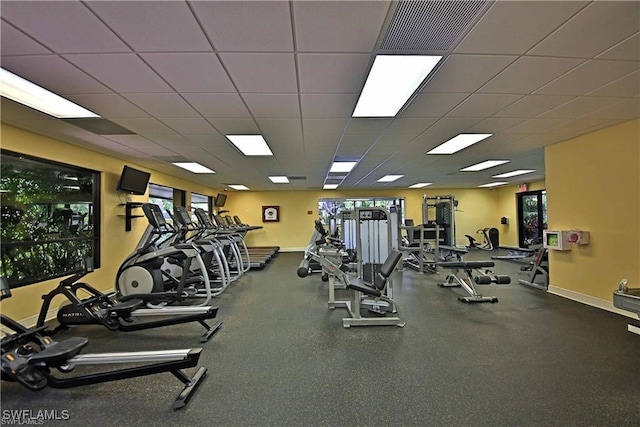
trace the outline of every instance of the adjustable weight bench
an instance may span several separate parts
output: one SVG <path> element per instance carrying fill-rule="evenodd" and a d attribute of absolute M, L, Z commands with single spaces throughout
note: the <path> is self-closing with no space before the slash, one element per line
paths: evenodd
<path fill-rule="evenodd" d="M 511 280 L 509 276 L 503 275 L 496 275 L 490 270 L 480 270 L 495 267 L 495 263 L 491 261 L 468 261 L 466 262 L 449 262 L 437 263 L 441 267 L 453 270 L 453 272 L 447 276 L 444 283 L 437 283 L 441 287 L 462 287 L 470 296 L 457 298 L 461 301 L 470 303 L 477 302 L 498 302 L 498 298 L 494 296 L 484 296 L 477 291 L 475 285 L 488 285 L 492 283 L 499 284 L 509 284 Z"/>

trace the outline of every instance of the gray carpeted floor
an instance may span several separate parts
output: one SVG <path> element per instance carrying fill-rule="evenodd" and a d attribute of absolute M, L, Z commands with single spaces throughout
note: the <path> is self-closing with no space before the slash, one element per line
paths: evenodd
<path fill-rule="evenodd" d="M 34 393 L 9 382 L 2 382 L 2 415 L 4 424 L 9 410 L 67 410 L 70 420 L 46 421 L 44 425 L 113 426 L 133 425 L 228 426 L 345 426 L 349 425 L 444 426 L 640 426 L 640 337 L 627 332 L 627 318 L 516 284 L 481 287 L 482 293 L 499 297 L 499 303 L 465 304 L 456 300 L 463 290 L 438 288 L 434 275 L 421 275 L 408 269 L 396 274 L 395 296 L 407 325 L 403 328 L 393 327 L 342 328 L 343 310 L 327 310 L 327 286 L 317 274 L 302 280 L 295 275 L 301 253 L 280 253 L 264 271 L 251 271 L 215 300 L 223 327 L 211 341 L 204 344 L 201 365 L 209 368 L 208 376 L 186 409 L 172 411 L 171 404 L 182 385 L 169 373 L 72 389 L 47 389 Z M 98 327 L 84 327 L 60 334 L 60 338 L 81 334 L 91 340 L 84 353 L 197 347 L 201 328 L 195 324 L 131 333 L 113 333 Z M 516 265 L 498 261 L 497 270 L 516 274 Z M 487 259 L 490 253 L 475 252 L 466 259 Z"/>

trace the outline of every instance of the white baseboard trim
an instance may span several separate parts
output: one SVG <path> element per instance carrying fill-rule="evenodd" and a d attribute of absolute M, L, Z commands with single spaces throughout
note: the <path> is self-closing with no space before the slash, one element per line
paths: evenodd
<path fill-rule="evenodd" d="M 628 324 L 628 331 L 632 333 L 634 333 L 640 335 L 640 327 L 637 326 L 633 324 Z"/>
<path fill-rule="evenodd" d="M 36 327 L 39 315 L 40 314 L 35 314 L 37 315 L 30 316 L 24 319 L 17 321 L 22 325 L 28 328 Z M 47 313 L 45 320 L 47 322 L 51 320 L 56 318 L 58 309 L 57 307 L 55 308 L 50 308 Z M 3 325 L 0 328 L 0 330 L 4 336 L 5 335 L 9 334 L 14 332 L 11 331 Z"/>
<path fill-rule="evenodd" d="M 612 302 L 581 293 L 550 285 L 549 284 L 548 291 L 549 293 L 563 297 L 588 305 L 628 317 L 637 320 L 637 317 L 630 312 L 625 310 L 622 310 L 614 306 Z"/>
<path fill-rule="evenodd" d="M 282 248 L 281 247 L 280 252 L 304 252 L 306 249 L 306 247 L 301 247 L 303 248 Z"/>

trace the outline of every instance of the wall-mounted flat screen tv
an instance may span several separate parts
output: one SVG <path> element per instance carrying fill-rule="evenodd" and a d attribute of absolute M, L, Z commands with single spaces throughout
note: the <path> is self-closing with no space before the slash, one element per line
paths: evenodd
<path fill-rule="evenodd" d="M 215 199 L 214 203 L 214 207 L 224 207 L 225 203 L 226 203 L 227 195 L 222 193 L 218 193 Z"/>
<path fill-rule="evenodd" d="M 150 177 L 150 173 L 135 169 L 129 166 L 125 165 L 117 185 L 117 191 L 135 195 L 144 195 L 146 192 Z"/>

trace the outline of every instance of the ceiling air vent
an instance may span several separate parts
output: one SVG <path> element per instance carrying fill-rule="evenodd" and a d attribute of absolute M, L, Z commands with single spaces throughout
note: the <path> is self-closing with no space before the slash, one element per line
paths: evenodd
<path fill-rule="evenodd" d="M 305 180 L 308 178 L 305 176 L 288 176 L 288 178 L 290 181 L 301 180 Z"/>
<path fill-rule="evenodd" d="M 438 0 L 430 1 L 400 1 L 388 27 L 387 32 L 380 46 L 380 50 L 400 51 L 450 51 L 490 3 L 486 0 L 470 1 L 460 1 L 456 0 L 446 1 Z"/>

